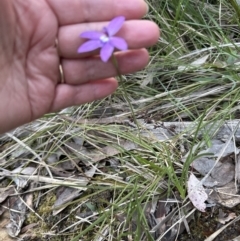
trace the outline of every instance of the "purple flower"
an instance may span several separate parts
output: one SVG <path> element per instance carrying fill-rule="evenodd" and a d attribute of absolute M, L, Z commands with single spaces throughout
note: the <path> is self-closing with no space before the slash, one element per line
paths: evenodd
<path fill-rule="evenodd" d="M 113 36 L 119 31 L 123 24 L 125 20 L 124 16 L 120 16 L 115 18 L 107 25 L 107 26 L 103 28 L 102 32 L 94 31 L 89 31 L 83 32 L 80 36 L 83 38 L 89 39 L 90 40 L 86 42 L 81 45 L 78 49 L 78 53 L 82 53 L 92 51 L 101 48 L 100 52 L 100 56 L 103 62 L 107 62 L 111 56 L 114 50 L 114 48 L 121 50 L 127 50 L 128 47 L 126 41 L 122 38 Z"/>

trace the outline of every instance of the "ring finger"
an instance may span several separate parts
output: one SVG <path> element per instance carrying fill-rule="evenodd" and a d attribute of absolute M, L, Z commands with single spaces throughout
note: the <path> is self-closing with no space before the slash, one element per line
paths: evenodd
<path fill-rule="evenodd" d="M 70 84 L 76 85 L 88 82 L 89 80 L 93 80 L 104 79 L 117 75 L 116 68 L 110 60 L 106 63 L 102 62 L 99 57 L 93 57 L 91 58 L 87 58 L 70 60 L 66 59 L 62 60 L 62 66 L 64 75 L 65 83 Z M 138 50 L 133 50 L 124 52 L 120 52 L 116 54 L 116 58 L 118 63 L 119 71 L 123 74 L 125 74 L 137 71 L 143 68 L 147 65 L 149 57 L 148 58 L 148 53 L 145 48 Z"/>

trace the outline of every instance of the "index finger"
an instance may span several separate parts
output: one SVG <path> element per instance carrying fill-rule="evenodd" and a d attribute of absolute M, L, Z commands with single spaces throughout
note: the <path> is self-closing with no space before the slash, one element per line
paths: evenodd
<path fill-rule="evenodd" d="M 78 23 L 89 22 L 108 21 L 117 16 L 125 16 L 126 19 L 138 19 L 144 16 L 147 12 L 148 7 L 146 3 L 142 0 L 81 0 L 48 0 L 49 5 L 50 5 L 58 19 L 59 24 L 60 26 L 74 24 Z"/>

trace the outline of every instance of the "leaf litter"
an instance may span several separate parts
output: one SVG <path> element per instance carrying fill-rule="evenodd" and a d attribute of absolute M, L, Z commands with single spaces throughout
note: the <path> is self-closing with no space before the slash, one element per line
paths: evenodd
<path fill-rule="evenodd" d="M 118 148 L 110 145 L 84 147 L 84 141 L 80 138 L 69 139 L 63 143 L 50 155 L 45 158 L 46 163 L 48 164 L 54 178 L 49 177 L 48 171 L 42 166 L 42 162 L 38 163 L 27 149 L 25 154 L 20 146 L 21 153 L 16 155 L 18 148 L 15 148 L 16 152 L 12 155 L 6 151 L 3 157 L 11 158 L 19 159 L 19 165 L 12 169 L 8 169 L 1 168 L 1 175 L 4 182 L 8 179 L 13 180 L 15 184 L 3 190 L 4 194 L 1 201 L 10 211 L 9 223 L 6 225 L 9 235 L 13 237 L 20 237 L 21 230 L 27 231 L 25 227 L 31 224 L 23 225 L 30 211 L 36 209 L 39 204 L 34 204 L 37 198 L 27 201 L 27 193 L 36 192 L 40 194 L 37 202 L 39 203 L 44 196 L 44 189 L 55 190 L 55 200 L 52 200 L 49 209 L 52 216 L 61 215 L 68 206 L 86 192 L 88 192 L 88 184 L 93 180 L 94 176 L 101 174 L 101 169 L 106 168 L 106 164 L 111 162 L 110 167 L 121 172 L 120 163 L 113 158 L 120 154 L 130 150 L 136 151 L 141 148 L 141 144 L 122 139 L 118 139 Z M 215 139 L 210 140 L 211 146 L 200 152 L 202 156 L 196 159 L 192 164 L 192 168 L 203 177 L 212 169 L 211 173 L 207 179 L 200 181 L 192 172 L 188 181 L 188 195 L 191 201 L 196 208 L 201 211 L 205 211 L 206 207 L 213 205 L 218 205 L 228 207 L 234 207 L 240 202 L 235 183 L 235 166 L 238 162 L 235 163 L 235 158 L 239 156 L 239 151 L 234 141 L 230 141 L 224 151 L 221 151 L 226 144 L 227 137 L 231 135 L 228 122 L 216 132 Z M 194 211 L 189 202 L 184 205 L 184 201 L 180 197 L 170 198 L 156 195 L 154 201 L 143 205 L 144 214 L 150 228 L 152 237 L 156 240 L 173 240 L 182 232 L 187 229 L 190 234 L 188 224 L 193 218 Z M 193 123 L 188 122 L 176 123 L 147 123 L 143 120 L 139 120 L 143 127 L 142 136 L 154 142 L 171 141 L 174 136 L 187 132 L 192 128 Z M 119 212 L 116 216 L 118 221 L 126 223 L 130 230 L 134 231 L 134 226 L 136 226 L 139 218 L 138 216 L 133 216 L 133 220 L 129 221 L 125 212 Z M 145 173 L 126 162 L 125 167 L 141 175 L 147 180 L 154 178 L 150 173 Z M 84 223 L 88 220 L 92 222 L 92 217 L 100 215 L 88 202 L 85 204 L 93 210 L 87 216 L 81 210 L 78 217 L 85 215 Z M 222 222 L 228 222 L 235 215 L 230 215 L 223 219 L 218 219 Z M 27 165 L 20 159 L 28 157 L 33 159 Z M 102 229 L 102 234 L 109 235 L 109 230 L 107 227 Z M 119 183 L 124 182 L 124 178 L 115 178 Z M 240 137 L 238 129 L 235 134 L 235 140 Z M 62 220 L 68 220 L 70 213 L 65 216 Z M 52 235 L 57 235 L 55 227 L 52 231 Z M 67 227 L 70 230 L 76 225 Z M 142 239 L 146 235 L 142 232 Z M 128 123 L 122 119 L 122 123 Z M 5 203 L 11 203 L 8 207 Z M 38 219 L 42 218 L 41 213 Z M 12 188 L 16 185 L 16 189 Z M 33 222 L 33 226 L 37 228 Z"/>

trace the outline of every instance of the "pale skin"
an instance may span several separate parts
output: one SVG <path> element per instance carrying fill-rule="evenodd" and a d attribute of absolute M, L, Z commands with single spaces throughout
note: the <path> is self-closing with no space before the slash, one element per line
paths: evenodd
<path fill-rule="evenodd" d="M 117 74 L 111 62 L 103 63 L 98 56 L 98 51 L 84 54 L 78 54 L 77 49 L 85 40 L 79 38 L 80 33 L 87 30 L 100 30 L 112 19 L 117 16 L 125 16 L 127 20 L 117 35 L 125 38 L 129 46 L 129 51 L 116 53 L 121 73 L 126 74 L 142 69 L 147 65 L 149 57 L 145 48 L 155 44 L 159 37 L 159 27 L 151 21 L 139 20 L 147 13 L 147 6 L 143 0 L 44 0 L 37 1 L 32 0 L 0 0 L 0 129 L 0 134 L 36 119 L 50 112 L 56 112 L 69 106 L 79 105 L 106 97 L 115 91 L 118 85 L 117 80 L 113 77 Z M 59 66 L 60 60 L 63 68 L 65 84 L 60 83 Z M 55 42 L 58 38 L 58 48 Z"/>

